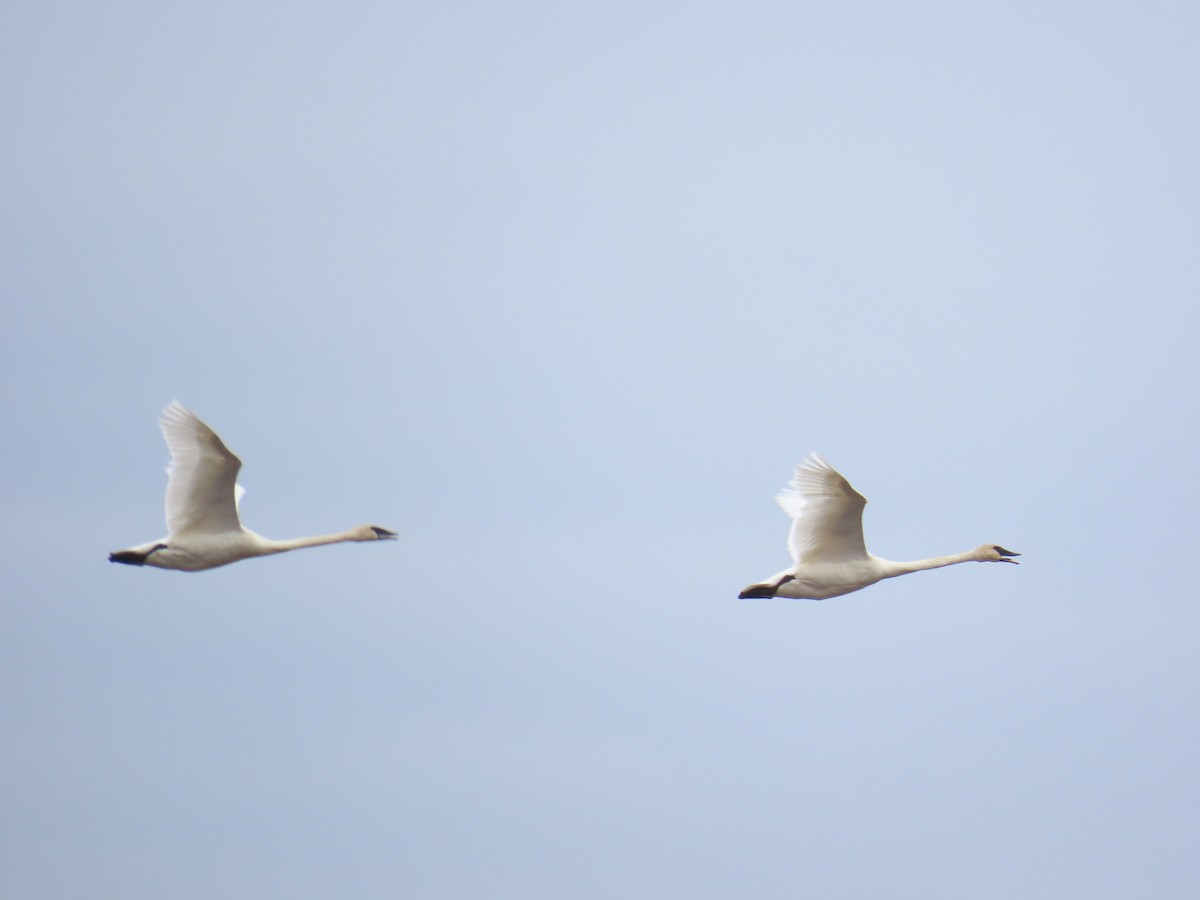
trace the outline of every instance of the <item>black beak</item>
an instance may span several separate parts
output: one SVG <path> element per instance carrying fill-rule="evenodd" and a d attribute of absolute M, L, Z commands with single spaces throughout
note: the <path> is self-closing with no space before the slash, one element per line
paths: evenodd
<path fill-rule="evenodd" d="M 387 539 L 398 539 L 398 534 L 383 528 L 375 526 L 371 526 L 372 530 L 376 533 L 378 539 L 382 540 Z"/>
<path fill-rule="evenodd" d="M 1012 557 L 1023 555 L 1017 552 L 1006 550 L 1005 548 L 998 546 L 993 547 L 999 555 L 1004 558 L 1001 561 L 1018 564 L 1016 560 L 1011 558 Z"/>

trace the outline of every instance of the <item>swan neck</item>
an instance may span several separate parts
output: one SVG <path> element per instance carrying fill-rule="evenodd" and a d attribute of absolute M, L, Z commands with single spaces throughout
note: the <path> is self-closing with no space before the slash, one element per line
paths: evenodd
<path fill-rule="evenodd" d="M 967 551 L 962 553 L 913 561 L 895 561 L 881 560 L 887 570 L 885 577 L 893 577 L 914 572 L 938 568 L 974 560 L 973 551 Z"/>
<path fill-rule="evenodd" d="M 311 536 L 281 540 L 275 540 L 263 538 L 265 553 L 277 553 L 310 547 L 344 542 L 354 540 L 347 531 L 335 534 Z"/>

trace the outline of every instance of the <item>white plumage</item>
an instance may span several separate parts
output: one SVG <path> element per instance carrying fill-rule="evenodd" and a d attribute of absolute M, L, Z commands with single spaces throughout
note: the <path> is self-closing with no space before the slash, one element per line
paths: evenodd
<path fill-rule="evenodd" d="M 242 463 L 211 428 L 175 400 L 162 411 L 159 424 L 171 455 L 165 504 L 168 537 L 110 554 L 110 562 L 192 571 L 215 568 L 238 560 L 312 546 L 350 541 L 373 541 L 396 538 L 395 533 L 377 526 L 364 525 L 341 533 L 279 541 L 267 539 L 241 526 L 237 507 L 245 490 L 235 482 Z"/>
<path fill-rule="evenodd" d="M 749 586 L 739 594 L 739 598 L 787 597 L 801 599 L 826 599 L 855 591 L 889 577 L 971 561 L 1017 563 L 1012 557 L 1021 555 L 994 544 L 984 544 L 959 554 L 910 562 L 896 562 L 873 556 L 866 549 L 862 527 L 862 514 L 867 501 L 846 479 L 815 452 L 796 467 L 789 485 L 777 495 L 777 501 L 792 521 L 788 543 L 794 566 L 763 581 Z"/>

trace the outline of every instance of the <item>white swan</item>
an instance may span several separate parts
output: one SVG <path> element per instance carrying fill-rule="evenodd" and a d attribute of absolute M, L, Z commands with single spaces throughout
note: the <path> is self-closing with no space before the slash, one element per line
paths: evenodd
<path fill-rule="evenodd" d="M 873 556 L 866 550 L 862 530 L 862 515 L 866 500 L 834 469 L 814 452 L 797 466 L 789 485 L 775 497 L 792 521 L 788 545 L 794 562 L 793 567 L 743 589 L 738 598 L 761 598 L 780 597 L 821 600 L 854 592 L 889 577 L 971 561 L 1017 563 L 1012 557 L 1021 555 L 994 544 L 985 544 L 959 554 L 910 562 L 895 562 Z"/>
<path fill-rule="evenodd" d="M 168 537 L 109 554 L 110 562 L 191 571 L 210 569 L 244 559 L 307 547 L 350 541 L 370 541 L 396 539 L 396 534 L 384 528 L 366 525 L 336 534 L 279 541 L 267 539 L 241 526 L 237 508 L 244 489 L 235 483 L 241 462 L 207 425 L 175 400 L 162 411 L 159 423 L 171 455 L 165 503 Z"/>

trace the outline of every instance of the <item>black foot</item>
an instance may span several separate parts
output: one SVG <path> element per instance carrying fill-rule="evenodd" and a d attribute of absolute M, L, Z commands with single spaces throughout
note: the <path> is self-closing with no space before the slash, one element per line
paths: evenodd
<path fill-rule="evenodd" d="M 777 589 L 777 585 L 765 584 L 756 584 L 748 587 L 738 594 L 738 599 L 747 599 L 770 598 L 774 597 Z"/>
<path fill-rule="evenodd" d="M 109 558 L 110 562 L 141 566 L 145 565 L 147 559 L 155 552 L 162 549 L 166 549 L 167 545 L 160 543 L 151 548 L 149 551 L 143 552 L 131 550 L 126 550 L 110 553 Z"/>

